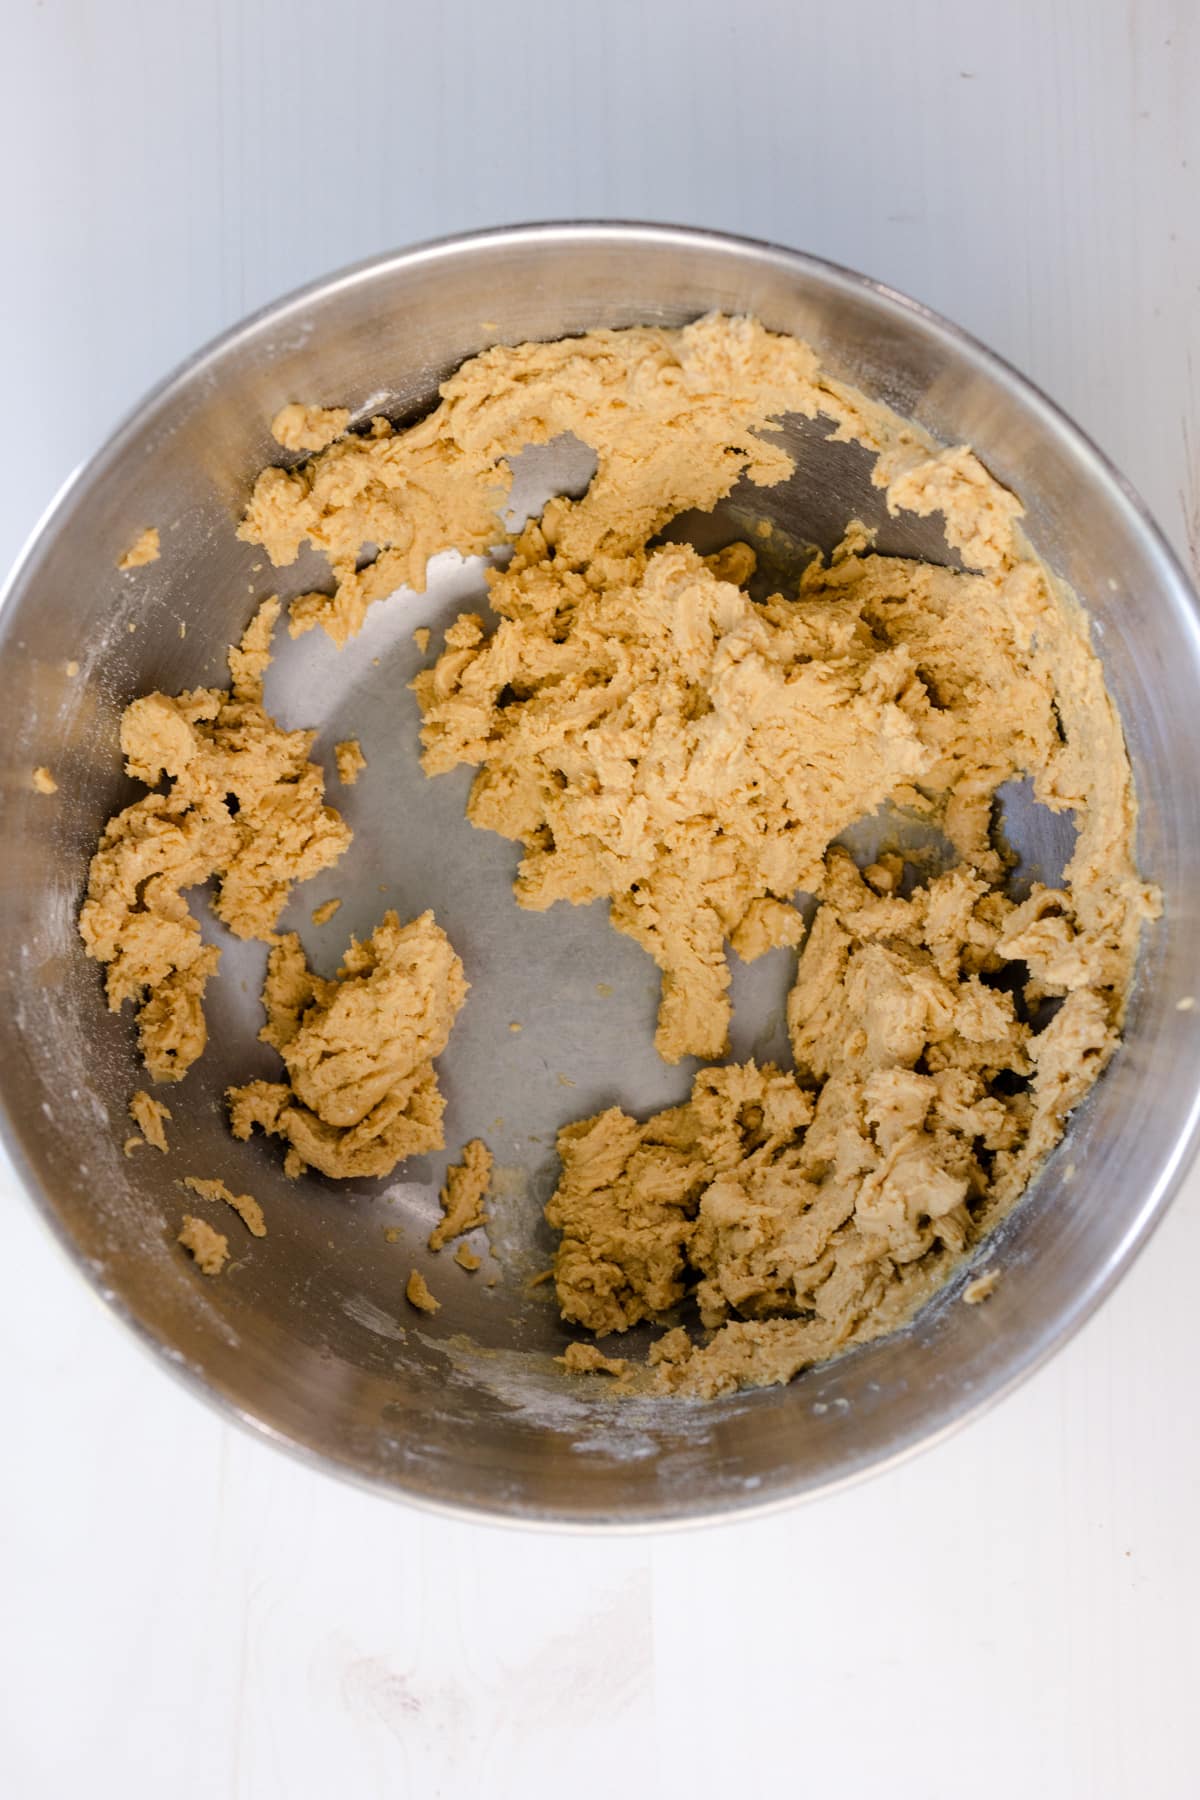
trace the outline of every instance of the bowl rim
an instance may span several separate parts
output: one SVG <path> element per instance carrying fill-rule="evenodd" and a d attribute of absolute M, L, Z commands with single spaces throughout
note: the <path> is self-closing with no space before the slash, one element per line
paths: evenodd
<path fill-rule="evenodd" d="M 438 236 L 352 262 L 269 300 L 209 339 L 150 386 L 122 416 L 100 446 L 68 475 L 34 524 L 0 587 L 0 656 L 16 626 L 14 601 L 75 495 L 117 463 L 145 417 L 246 337 L 383 274 L 521 242 L 594 243 L 709 246 L 787 271 L 816 273 L 829 288 L 867 297 L 900 320 L 919 323 L 928 333 L 947 340 L 1001 385 L 1015 390 L 1040 425 L 1078 457 L 1147 547 L 1163 587 L 1174 591 L 1181 617 L 1200 643 L 1200 596 L 1183 562 L 1135 488 L 1094 440 L 1028 376 L 970 332 L 899 289 L 823 257 L 766 239 L 700 226 L 638 220 L 585 218 L 523 221 Z M 1167 1157 L 1132 1218 L 1092 1279 L 1020 1353 L 928 1429 L 918 1429 L 895 1447 L 813 1485 L 796 1481 L 762 1499 L 737 1498 L 683 1514 L 646 1513 L 630 1518 L 462 1503 L 414 1491 L 294 1436 L 241 1404 L 159 1338 L 114 1288 L 101 1281 L 62 1222 L 25 1154 L 5 1085 L 0 1082 L 0 1141 L 34 1210 L 70 1263 L 152 1359 L 223 1419 L 313 1469 L 390 1500 L 460 1522 L 567 1533 L 630 1536 L 752 1521 L 840 1493 L 932 1449 L 1013 1393 L 1069 1342 L 1102 1304 L 1159 1226 L 1200 1146 L 1200 1085 Z"/>

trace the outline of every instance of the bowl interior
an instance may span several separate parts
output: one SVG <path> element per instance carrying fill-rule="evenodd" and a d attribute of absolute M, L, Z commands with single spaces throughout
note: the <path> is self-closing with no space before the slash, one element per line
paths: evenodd
<path fill-rule="evenodd" d="M 51 1220 L 100 1288 L 166 1357 L 257 1426 L 370 1481 L 433 1503 L 508 1516 L 614 1523 L 711 1515 L 829 1486 L 935 1435 L 1014 1381 L 1069 1331 L 1124 1265 L 1164 1204 L 1194 1132 L 1197 1011 L 1176 1004 L 1198 992 L 1198 636 L 1186 584 L 1135 504 L 1073 429 L 983 351 L 883 290 L 784 251 L 662 229 L 563 227 L 495 234 L 401 255 L 319 286 L 253 320 L 197 359 L 150 399 L 63 499 L 21 567 L 3 615 L 0 705 L 8 721 L 5 781 L 3 1088 L 14 1152 Z M 566 1381 L 551 1360 L 565 1342 L 549 1285 L 530 1286 L 552 1249 L 540 1210 L 556 1179 L 554 1132 L 566 1120 L 617 1102 L 642 1114 L 685 1097 L 696 1064 L 667 1069 L 651 1048 L 658 978 L 641 951 L 609 929 L 601 906 L 524 915 L 511 897 L 515 847 L 465 822 L 468 770 L 428 782 L 417 768 L 416 629 L 483 605 L 483 563 L 439 556 L 423 596 L 403 591 L 373 609 L 363 633 L 339 654 L 320 633 L 279 642 L 266 703 L 285 725 L 317 727 L 331 793 L 356 835 L 340 866 L 298 889 L 287 916 L 323 973 L 392 906 L 406 918 L 431 905 L 463 958 L 473 991 L 439 1068 L 448 1097 L 446 1154 L 414 1160 L 383 1182 L 285 1181 L 274 1144 L 233 1142 L 220 1103 L 225 1085 L 279 1068 L 256 1038 L 265 947 L 236 943 L 202 907 L 204 933 L 223 947 L 221 977 L 209 988 L 210 1049 L 181 1086 L 160 1092 L 172 1109 L 171 1154 L 122 1155 L 128 1097 L 142 1082 L 130 1016 L 110 1016 L 74 929 L 88 859 L 108 814 L 140 791 L 119 773 L 120 709 L 145 690 L 226 683 L 224 656 L 261 597 L 320 585 L 325 567 L 313 556 L 279 572 L 233 532 L 256 470 L 280 456 L 266 428 L 278 406 L 296 397 L 404 419 L 430 404 L 440 378 L 487 342 L 556 337 L 600 324 L 682 323 L 712 308 L 747 312 L 813 341 L 831 369 L 949 442 L 966 441 L 1025 500 L 1030 538 L 1087 605 L 1136 768 L 1142 871 L 1163 886 L 1167 915 L 1147 938 L 1124 1047 L 1026 1198 L 977 1258 L 1005 1272 L 987 1307 L 963 1307 L 960 1278 L 904 1331 L 777 1389 L 709 1403 L 613 1398 L 599 1382 Z M 938 522 L 887 518 L 864 451 L 830 442 L 824 424 L 788 421 L 795 478 L 678 525 L 706 550 L 739 535 L 748 512 L 770 517 L 785 541 L 831 546 L 853 514 L 878 527 L 881 548 L 948 560 Z M 446 1163 L 475 1134 L 491 1145 L 498 1165 L 489 1258 L 474 1276 L 425 1248 Z M 270 1233 L 262 1242 L 229 1231 L 236 1259 L 218 1281 L 203 1281 L 175 1248 L 187 1174 L 219 1178 L 261 1199 Z M 735 973 L 734 1055 L 787 1058 L 781 1017 L 795 956 L 780 951 Z M 529 508 L 588 479 L 588 452 L 567 439 L 522 459 L 514 501 Z M 147 523 L 162 531 L 161 560 L 122 576 L 116 558 Z M 1065 845 L 1019 811 L 1030 861 L 1052 878 Z M 352 790 L 333 778 L 332 744 L 358 736 L 369 768 Z M 408 1309 L 402 1289 L 417 1266 L 444 1304 L 435 1318 Z M 32 794 L 28 771 L 50 765 L 59 794 Z M 332 922 L 314 927 L 311 909 L 334 895 L 344 902 Z"/>

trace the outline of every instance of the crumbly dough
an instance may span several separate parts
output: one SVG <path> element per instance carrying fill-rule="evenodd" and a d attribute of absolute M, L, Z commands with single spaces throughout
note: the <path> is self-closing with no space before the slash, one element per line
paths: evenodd
<path fill-rule="evenodd" d="M 419 652 L 424 655 L 428 650 L 432 635 L 430 628 L 422 626 L 415 629 L 413 633 L 413 640 Z"/>
<path fill-rule="evenodd" d="M 146 565 L 158 560 L 160 553 L 160 534 L 156 527 L 148 527 L 138 537 L 118 561 L 117 568 L 124 573 Z"/>
<path fill-rule="evenodd" d="M 1130 860 L 1132 801 L 1122 738 L 1078 609 L 1054 592 L 1039 565 L 1017 553 L 986 573 L 960 572 L 869 553 L 861 535 L 851 537 L 832 565 L 811 564 L 796 596 L 756 603 L 685 546 L 651 552 L 633 580 L 595 587 L 545 555 L 530 531 L 524 541 L 537 566 L 514 567 L 493 584 L 492 603 L 503 621 L 491 638 L 473 615 L 449 629 L 445 655 L 414 683 L 425 715 L 425 768 L 433 774 L 463 761 L 483 764 L 468 803 L 471 821 L 523 842 L 516 898 L 528 908 L 607 897 L 612 924 L 646 947 L 664 972 L 657 1047 L 666 1060 L 726 1053 L 729 1021 L 727 943 L 745 960 L 803 935 L 791 898 L 798 889 L 820 892 L 824 848 L 847 827 L 889 801 L 938 823 L 966 865 L 990 881 L 1003 876 L 1003 859 L 989 839 L 993 796 L 1001 782 L 1028 773 L 1042 802 L 1075 809 L 1080 830 L 1063 919 L 1049 931 L 1072 943 L 1102 987 L 1123 983 L 1148 903 Z M 964 524 L 957 541 L 975 543 Z"/>
<path fill-rule="evenodd" d="M 811 349 L 748 320 L 711 317 L 681 331 L 641 328 L 485 351 L 450 377 L 432 414 L 402 432 L 380 419 L 354 435 L 342 410 L 286 408 L 275 434 L 309 460 L 259 476 L 239 533 L 286 566 L 306 542 L 328 557 L 332 588 L 291 602 L 292 634 L 320 626 L 340 645 L 360 629 L 368 606 L 405 583 L 420 590 L 435 551 L 485 552 L 506 535 L 499 521 L 516 451 L 572 431 L 597 453 L 597 472 L 582 498 L 552 500 L 489 579 L 494 628 L 468 613 L 446 631 L 442 656 L 416 678 L 427 774 L 474 765 L 469 818 L 523 845 L 515 895 L 525 908 L 606 899 L 613 925 L 644 946 L 663 972 L 657 1047 L 667 1061 L 728 1051 L 728 958 L 804 943 L 787 1012 L 795 1072 L 747 1064 L 701 1071 L 688 1102 L 642 1123 L 613 1108 L 560 1133 L 562 1176 L 546 1214 L 561 1236 L 554 1272 L 563 1317 L 600 1335 L 648 1321 L 669 1327 L 650 1353 L 660 1388 L 705 1396 L 773 1382 L 905 1320 L 1022 1190 L 1117 1045 L 1140 928 L 1159 903 L 1133 866 L 1134 799 L 1121 730 L 1079 606 L 1050 579 L 1019 532 L 1020 506 L 965 447 L 940 450 L 915 427 L 823 374 Z M 442 1103 L 432 1065 L 466 993 L 460 964 L 429 914 L 402 929 L 393 913 L 330 983 L 312 976 L 294 936 L 272 948 L 263 1004 L 290 1079 L 230 1090 L 233 1130 L 244 1138 L 256 1123 L 288 1141 L 287 1167 L 341 1176 L 387 1173 L 401 1156 L 441 1144 Z M 960 569 L 880 555 L 854 520 L 830 561 L 815 558 L 790 593 L 750 599 L 755 550 L 737 543 L 711 557 L 652 539 L 684 509 L 710 510 L 742 476 L 765 488 L 793 472 L 776 423 L 787 412 L 828 419 L 834 436 L 869 448 L 889 510 L 940 515 Z M 178 892 L 226 863 L 192 874 L 182 851 L 119 884 L 104 863 L 132 836 L 118 815 L 97 857 L 86 942 L 110 967 L 110 1002 L 168 989 L 171 1034 L 143 1016 L 143 1041 L 166 1069 L 192 1054 L 207 956 Z M 1009 858 L 992 830 L 997 788 L 1027 777 L 1040 804 L 1073 816 L 1078 836 L 1060 887 L 1006 894 Z M 210 713 L 153 696 L 131 729 L 130 771 L 156 783 L 181 732 L 214 734 L 266 655 L 271 623 L 230 656 L 235 688 Z M 834 840 L 884 805 L 941 831 L 954 865 L 941 874 L 888 854 L 861 873 Z M 669 1314 L 693 1295 L 706 1336 L 697 1342 Z M 443 1234 L 472 1183 L 464 1159 L 461 1196 L 448 1181 Z M 437 1307 L 416 1270 L 406 1291 L 414 1306 Z M 567 1366 L 604 1367 L 602 1353 L 575 1345 Z M 818 903 L 810 930 L 793 901 L 803 889 Z"/>
<path fill-rule="evenodd" d="M 491 1152 L 481 1140 L 475 1138 L 464 1146 L 462 1162 L 448 1168 L 446 1183 L 439 1194 L 443 1217 L 429 1237 L 429 1249 L 436 1251 L 455 1238 L 487 1223 L 487 1215 L 484 1206 L 491 1182 L 493 1160 Z"/>
<path fill-rule="evenodd" d="M 115 1012 L 129 999 L 138 1005 L 139 1042 L 146 1068 L 155 1082 L 179 1080 L 204 1049 L 207 1034 L 202 1004 L 205 985 L 218 965 L 219 949 L 204 943 L 183 891 L 216 876 L 220 882 L 212 910 L 237 937 L 270 940 L 293 883 L 332 865 L 349 845 L 350 831 L 338 813 L 324 804 L 324 776 L 309 756 L 315 733 L 281 730 L 262 706 L 262 683 L 280 603 L 264 600 L 240 644 L 228 653 L 233 690 L 196 689 L 173 698 L 158 692 L 133 701 L 122 716 L 121 739 L 128 774 L 154 790 L 110 819 L 93 859 L 78 927 L 88 954 L 107 966 L 108 1003 Z"/>
<path fill-rule="evenodd" d="M 322 450 L 345 432 L 351 416 L 347 408 L 328 408 L 293 402 L 281 409 L 272 421 L 271 434 L 283 448 L 292 451 L 316 452 Z"/>
<path fill-rule="evenodd" d="M 588 1373 L 606 1374 L 618 1378 L 625 1378 L 630 1372 L 631 1366 L 627 1359 L 607 1357 L 595 1345 L 577 1341 L 569 1344 L 565 1353 L 554 1359 L 569 1373 L 583 1374 Z"/>
<path fill-rule="evenodd" d="M 32 787 L 39 793 L 43 795 L 54 795 L 58 790 L 58 784 L 50 770 L 44 766 L 36 766 L 32 774 Z"/>
<path fill-rule="evenodd" d="M 453 1255 L 454 1261 L 467 1272 L 476 1272 L 482 1265 L 482 1260 L 470 1247 L 466 1242 L 462 1242 L 457 1247 Z"/>
<path fill-rule="evenodd" d="M 963 865 L 900 897 L 895 891 L 897 868 L 881 863 L 873 886 L 843 850 L 826 856 L 820 908 L 807 938 L 787 1010 L 796 1074 L 748 1063 L 699 1073 L 689 1102 L 640 1124 L 616 1108 L 565 1128 L 558 1137 L 563 1174 L 546 1214 L 561 1236 L 554 1272 L 563 1316 L 602 1335 L 661 1318 L 692 1292 L 712 1338 L 704 1347 L 676 1339 L 658 1374 L 663 1388 L 705 1396 L 787 1380 L 802 1367 L 902 1323 L 1020 1193 L 1116 1046 L 1123 988 L 1104 984 L 1122 968 L 1113 943 L 1095 945 L 1086 959 L 1066 893 L 1039 888 L 1017 904 Z"/>
<path fill-rule="evenodd" d="M 164 1103 L 157 1101 L 144 1090 L 137 1090 L 129 1102 L 129 1113 L 141 1136 L 141 1140 L 163 1153 L 167 1153 L 169 1148 L 164 1125 L 172 1119 L 171 1111 Z"/>
<path fill-rule="evenodd" d="M 414 1268 L 409 1276 L 405 1291 L 408 1302 L 415 1308 L 428 1314 L 433 1314 L 440 1310 L 441 1302 L 435 1297 L 421 1273 Z"/>
<path fill-rule="evenodd" d="M 609 1114 L 563 1133 L 564 1178 L 548 1212 L 564 1234 L 557 1274 L 564 1315 L 601 1332 L 659 1315 L 696 1282 L 713 1341 L 696 1349 L 680 1339 L 658 1360 L 662 1383 L 702 1394 L 775 1379 L 904 1318 L 1025 1183 L 1116 1046 L 1140 925 L 1158 906 L 1132 864 L 1133 796 L 1121 732 L 1079 607 L 1056 587 L 1019 535 L 1020 506 L 964 447 L 941 451 L 880 408 L 822 378 L 809 351 L 744 321 L 708 320 L 682 333 L 613 333 L 478 357 L 445 385 L 441 407 L 414 432 L 349 442 L 288 480 L 266 472 L 245 527 L 285 561 L 305 537 L 330 551 L 336 591 L 297 603 L 293 630 L 320 623 L 340 642 L 358 628 L 367 604 L 404 578 L 419 587 L 425 556 L 447 541 L 478 550 L 496 534 L 487 513 L 513 447 L 573 429 L 598 451 L 599 471 L 583 499 L 556 501 L 518 537 L 512 562 L 490 582 L 497 630 L 466 614 L 447 633 L 444 655 L 417 679 L 427 772 L 478 765 L 468 816 L 524 845 L 516 896 L 527 907 L 608 898 L 612 923 L 645 945 L 664 971 L 657 1045 L 665 1058 L 722 1056 L 728 1045 L 727 944 L 745 959 L 804 936 L 792 896 L 804 888 L 822 901 L 789 1009 L 798 1077 L 742 1068 L 752 1118 L 765 1081 L 790 1121 L 772 1145 L 794 1171 L 787 1195 L 755 1211 L 754 1128 L 736 1156 L 733 1189 L 714 1181 L 711 1118 L 683 1158 L 655 1140 L 701 1102 L 645 1125 Z M 877 555 L 854 522 L 831 562 L 813 561 L 795 593 L 755 603 L 745 591 L 755 554 L 743 544 L 709 558 L 647 540 L 683 506 L 711 506 L 743 470 L 765 486 L 790 472 L 789 459 L 762 434 L 782 411 L 827 414 L 839 435 L 870 446 L 891 511 L 938 512 L 962 570 Z M 1014 902 L 1001 892 L 1008 863 L 991 830 L 995 791 L 1013 777 L 1031 777 L 1038 802 L 1074 815 L 1078 839 L 1061 887 Z M 958 866 L 909 893 L 900 859 L 882 858 L 865 881 L 830 841 L 886 802 L 941 828 Z M 353 566 L 365 541 L 385 547 L 372 573 Z"/>
<path fill-rule="evenodd" d="M 344 785 L 353 785 L 357 782 L 359 775 L 367 766 L 367 760 L 357 739 L 351 739 L 336 744 L 334 754 L 339 781 Z"/>
<path fill-rule="evenodd" d="M 208 1276 L 217 1276 L 229 1260 L 228 1239 L 216 1231 L 203 1220 L 193 1215 L 184 1214 L 177 1240 L 192 1256 L 201 1272 Z"/>
<path fill-rule="evenodd" d="M 311 918 L 314 925 L 321 926 L 330 921 L 340 908 L 342 903 L 340 898 L 333 897 L 320 904 L 312 910 Z"/>
<path fill-rule="evenodd" d="M 220 1179 L 204 1179 L 189 1175 L 184 1178 L 184 1185 L 202 1199 L 224 1202 L 236 1212 L 252 1235 L 260 1238 L 266 1236 L 267 1230 L 261 1204 L 250 1194 L 236 1195 Z"/>
<path fill-rule="evenodd" d="M 1000 1279 L 999 1270 L 991 1269 L 980 1274 L 967 1283 L 962 1292 L 962 1301 L 968 1305 L 979 1305 L 988 1299 L 994 1291 Z"/>
<path fill-rule="evenodd" d="M 430 911 L 403 925 L 391 910 L 363 943 L 353 939 L 335 979 L 328 982 L 310 972 L 297 934 L 281 936 L 270 952 L 262 1002 L 268 1019 L 259 1036 L 279 1052 L 287 1069 L 287 1082 L 256 1081 L 228 1090 L 231 1124 L 235 1137 L 247 1139 L 255 1125 L 287 1142 L 286 1172 L 293 1177 L 310 1165 L 333 1179 L 387 1175 L 401 1159 L 441 1147 L 444 1103 L 432 1062 L 444 1049 L 468 989 L 461 962 Z"/>
<path fill-rule="evenodd" d="M 441 403 L 428 417 L 399 432 L 378 418 L 368 434 L 346 436 L 297 469 L 267 468 L 256 482 L 239 535 L 264 547 L 275 566 L 290 565 L 306 540 L 328 557 L 335 591 L 305 594 L 291 604 L 293 634 L 320 625 L 340 644 L 359 630 L 369 605 L 404 584 L 422 591 L 429 556 L 452 546 L 465 555 L 486 551 L 506 535 L 498 517 L 512 484 L 508 460 L 527 446 L 575 431 L 598 453 L 598 472 L 582 500 L 552 500 L 543 513 L 542 531 L 567 566 L 606 575 L 638 555 L 653 534 L 687 507 L 711 508 L 744 472 L 763 486 L 786 477 L 791 461 L 770 436 L 770 422 L 785 412 L 833 411 L 852 436 L 867 428 L 862 399 L 821 379 L 814 353 L 798 340 L 769 334 L 753 320 L 713 317 L 682 330 L 650 328 L 597 332 L 556 342 L 493 347 L 465 363 L 441 388 Z M 367 543 L 379 549 L 374 561 L 360 570 L 357 559 Z"/>

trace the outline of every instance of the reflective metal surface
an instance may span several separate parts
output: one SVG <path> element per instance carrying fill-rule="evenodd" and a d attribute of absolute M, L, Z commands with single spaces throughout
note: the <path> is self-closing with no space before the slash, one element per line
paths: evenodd
<path fill-rule="evenodd" d="M 95 1287 L 188 1381 L 266 1435 L 393 1494 L 478 1516 L 620 1526 L 715 1517 L 826 1490 L 935 1438 L 996 1398 L 1067 1337 L 1126 1266 L 1164 1207 L 1196 1137 L 1199 1012 L 1177 1004 L 1200 991 L 1200 642 L 1194 598 L 1164 543 L 1118 476 L 1055 409 L 989 353 L 910 302 L 839 269 L 770 246 L 662 227 L 563 225 L 514 229 L 422 247 L 348 272 L 281 302 L 218 341 L 157 390 L 63 495 L 16 571 L 0 623 L 0 715 L 5 719 L 0 1073 L 10 1146 L 34 1198 Z M 1128 736 L 1142 803 L 1140 861 L 1165 892 L 1166 917 L 1147 939 L 1125 1046 L 1034 1188 L 977 1260 L 1004 1272 L 987 1306 L 963 1307 L 960 1279 L 904 1332 L 776 1389 L 706 1404 L 614 1398 L 598 1380 L 566 1380 L 550 1361 L 564 1343 L 549 1288 L 527 1286 L 551 1249 L 540 1208 L 555 1179 L 554 1130 L 568 1118 L 616 1101 L 643 1113 L 684 1096 L 693 1068 L 666 1069 L 651 1050 L 658 979 L 646 958 L 592 907 L 523 915 L 510 897 L 515 847 L 465 824 L 466 771 L 429 783 L 418 772 L 414 626 L 440 623 L 482 594 L 480 566 L 439 558 L 426 596 L 394 595 L 340 656 L 320 634 L 281 644 L 266 700 L 287 725 L 317 725 L 327 769 L 336 739 L 359 736 L 370 765 L 355 789 L 330 788 L 356 834 L 342 865 L 298 891 L 289 914 L 322 969 L 335 966 L 349 931 L 367 932 L 387 905 L 407 916 L 432 905 L 462 956 L 474 990 L 443 1060 L 449 1149 L 482 1134 L 500 1165 L 491 1258 L 475 1276 L 424 1249 L 446 1156 L 419 1160 L 379 1183 L 285 1182 L 272 1144 L 235 1144 L 223 1123 L 222 1088 L 277 1066 L 255 1037 L 265 948 L 228 941 L 205 910 L 204 928 L 225 950 L 209 1004 L 211 1049 L 168 1100 L 172 1153 L 121 1156 L 127 1098 L 140 1081 L 130 1018 L 110 1016 L 73 928 L 88 859 L 105 818 L 138 790 L 120 775 L 116 733 L 122 705 L 141 692 L 225 681 L 224 652 L 265 592 L 302 592 L 324 574 L 315 558 L 276 575 L 233 531 L 255 471 L 278 456 L 266 423 L 295 397 L 403 417 L 428 405 L 442 376 L 483 345 L 637 322 L 681 323 L 712 308 L 749 312 L 815 342 L 828 367 L 949 441 L 966 441 L 1024 498 L 1032 541 L 1086 602 Z M 784 488 L 755 492 L 753 507 L 797 540 L 831 543 L 851 512 L 879 524 L 881 547 L 946 556 L 934 524 L 885 518 L 862 451 L 829 443 L 819 423 L 788 430 L 798 473 Z M 262 1200 L 270 1232 L 260 1243 L 224 1223 L 237 1259 L 217 1281 L 203 1281 L 175 1247 L 185 1175 L 216 1176 Z M 779 1052 L 791 959 L 782 951 L 735 975 L 734 1054 Z M 570 442 L 522 462 L 528 500 L 587 478 L 587 458 Z M 122 576 L 116 558 L 147 523 L 162 530 L 162 560 Z M 407 1308 L 402 1288 L 416 1265 L 444 1304 L 433 1319 Z M 738 535 L 739 494 L 702 528 L 712 542 Z M 53 799 L 32 792 L 29 771 L 44 762 L 60 782 Z M 311 908 L 337 894 L 344 904 L 330 924 L 312 927 Z M 1060 858 L 1063 844 L 1025 839 L 1032 860 Z"/>

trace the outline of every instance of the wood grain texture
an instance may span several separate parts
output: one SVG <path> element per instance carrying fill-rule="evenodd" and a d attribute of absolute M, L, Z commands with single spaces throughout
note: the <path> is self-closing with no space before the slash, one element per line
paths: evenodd
<path fill-rule="evenodd" d="M 229 1428 L 185 1396 L 96 1305 L 5 1176 L 7 1294 L 0 1316 L 6 1475 L 0 1486 L 0 1782 L 14 1796 L 202 1800 L 609 1798 L 618 1782 L 671 1794 L 796 1789 L 919 1800 L 1191 1798 L 1200 1576 L 1193 1275 L 1200 1258 L 1200 1182 L 1194 1174 L 1154 1244 L 1083 1336 L 987 1420 L 896 1473 L 790 1516 L 696 1535 L 611 1542 L 492 1532 L 425 1518 L 317 1477 Z M 5 13 L 8 91 L 0 122 L 8 184 L 7 387 L 10 427 L 0 511 L 0 556 L 13 554 L 53 489 L 153 379 L 244 311 L 337 264 L 425 236 L 522 217 L 621 216 L 697 222 L 780 239 L 864 269 L 931 303 L 1011 357 L 1080 420 L 1141 490 L 1181 550 L 1200 562 L 1200 11 L 1191 0 L 844 0 L 833 6 L 770 0 L 636 0 L 317 4 L 317 0 L 12 0 Z"/>

